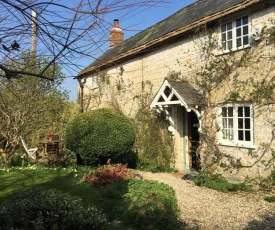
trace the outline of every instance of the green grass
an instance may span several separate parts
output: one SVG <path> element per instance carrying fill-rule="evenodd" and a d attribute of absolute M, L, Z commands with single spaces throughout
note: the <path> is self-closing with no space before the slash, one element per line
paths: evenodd
<path fill-rule="evenodd" d="M 274 202 L 275 202 L 275 196 L 267 196 L 269 197 L 265 197 L 264 200 L 271 203 Z"/>
<path fill-rule="evenodd" d="M 100 191 L 91 185 L 83 183 L 79 178 L 75 178 L 75 174 L 71 169 L 53 168 L 31 169 L 25 168 L 21 169 L 17 168 L 13 168 L 8 171 L 0 171 L 0 205 L 4 201 L 12 197 L 14 193 L 25 191 L 31 189 L 29 188 L 38 187 L 53 188 L 69 194 L 75 196 L 79 197 L 83 200 L 83 204 L 87 207 L 90 203 L 96 205 L 99 203 Z"/>

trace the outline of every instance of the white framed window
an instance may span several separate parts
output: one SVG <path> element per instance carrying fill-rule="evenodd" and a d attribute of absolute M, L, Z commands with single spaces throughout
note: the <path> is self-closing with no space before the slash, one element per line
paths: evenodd
<path fill-rule="evenodd" d="M 247 147 L 253 148 L 253 113 L 251 104 L 227 104 L 220 107 L 221 120 L 220 127 L 221 125 L 220 140 L 220 144 L 232 146 Z"/>
<path fill-rule="evenodd" d="M 221 48 L 223 52 L 227 52 L 245 48 L 246 47 L 250 46 L 251 34 L 251 20 L 249 16 L 245 16 L 238 18 L 235 20 L 221 24 L 220 28 L 220 32 Z"/>
<path fill-rule="evenodd" d="M 99 87 L 98 76 L 96 75 L 94 76 L 92 76 L 92 89 L 95 89 Z"/>

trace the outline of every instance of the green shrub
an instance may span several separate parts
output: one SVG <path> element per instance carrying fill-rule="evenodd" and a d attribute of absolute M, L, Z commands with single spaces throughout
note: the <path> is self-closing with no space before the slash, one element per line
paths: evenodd
<path fill-rule="evenodd" d="M 16 154 L 12 156 L 10 160 L 10 166 L 15 167 L 24 167 L 28 165 L 28 160 L 25 154 L 24 155 Z"/>
<path fill-rule="evenodd" d="M 267 202 L 271 202 L 269 203 L 275 202 L 275 196 L 267 196 L 269 197 L 265 197 L 264 200 L 266 200 Z"/>
<path fill-rule="evenodd" d="M 103 215 L 93 207 L 89 207 L 88 209 L 83 208 L 81 200 L 56 190 L 46 190 L 43 188 L 34 188 L 29 191 L 16 195 L 14 199 L 2 205 L 0 209 L 0 222 L 1 224 L 0 229 L 68 229 L 104 229 L 106 222 L 105 216 Z"/>
<path fill-rule="evenodd" d="M 198 186 L 203 186 L 220 191 L 225 192 L 242 190 L 240 191 L 252 191 L 252 187 L 243 183 L 237 184 L 230 183 L 223 177 L 221 175 L 215 174 L 214 175 L 200 174 L 194 179 L 194 183 Z"/>
<path fill-rule="evenodd" d="M 168 164 L 164 165 L 160 163 L 156 163 L 156 162 L 153 163 L 151 162 L 155 160 L 148 160 L 141 156 L 139 160 L 137 162 L 137 167 L 139 170 L 153 172 L 153 173 L 160 172 L 175 172 L 175 169 L 171 167 L 172 166 Z"/>
<path fill-rule="evenodd" d="M 121 220 L 126 225 L 136 229 L 179 229 L 178 223 L 179 211 L 174 191 L 171 187 L 165 184 L 154 181 L 130 179 L 126 181 L 113 183 L 104 189 L 104 198 L 103 207 L 109 220 Z"/>
<path fill-rule="evenodd" d="M 135 132 L 132 123 L 126 116 L 119 112 L 111 109 L 104 108 L 86 112 L 81 114 L 74 119 L 67 125 L 65 133 L 65 141 L 67 148 L 81 156 L 85 163 L 90 164 L 96 164 L 101 163 L 105 164 L 108 158 L 111 158 L 113 162 L 122 155 L 130 152 L 132 148 L 135 138 Z"/>

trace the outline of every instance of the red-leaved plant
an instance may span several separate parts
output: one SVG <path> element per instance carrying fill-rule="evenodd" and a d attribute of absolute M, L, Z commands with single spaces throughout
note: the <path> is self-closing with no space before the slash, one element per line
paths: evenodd
<path fill-rule="evenodd" d="M 113 182 L 122 181 L 128 178 L 133 177 L 133 175 L 129 170 L 127 167 L 127 164 L 117 164 L 113 166 L 111 166 L 107 165 L 99 168 L 94 171 L 91 175 L 88 175 L 84 174 L 83 180 L 88 183 L 92 183 L 95 186 L 99 188 L 104 188 L 109 185 L 113 183 Z"/>

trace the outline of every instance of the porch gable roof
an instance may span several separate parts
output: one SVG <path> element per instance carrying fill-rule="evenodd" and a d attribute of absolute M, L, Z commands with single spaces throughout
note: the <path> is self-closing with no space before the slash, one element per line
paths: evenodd
<path fill-rule="evenodd" d="M 190 107 L 202 106 L 206 104 L 206 102 L 202 94 L 199 93 L 191 84 L 186 81 L 174 81 L 166 79 L 165 79 L 162 85 L 156 94 L 150 105 L 151 108 L 172 105 L 179 105 L 183 106 L 188 110 L 192 108 Z"/>

